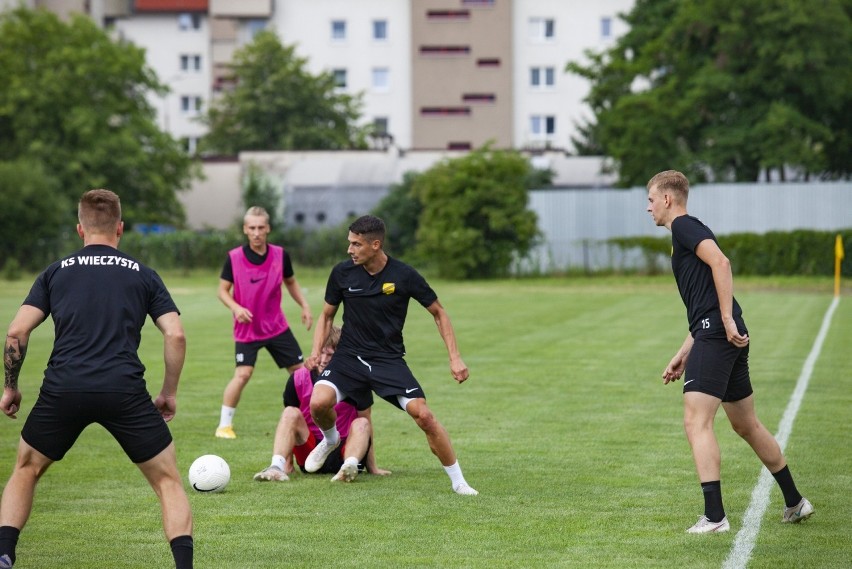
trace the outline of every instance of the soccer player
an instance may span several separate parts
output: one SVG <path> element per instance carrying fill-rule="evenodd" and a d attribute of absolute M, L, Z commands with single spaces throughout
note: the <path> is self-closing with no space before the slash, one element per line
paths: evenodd
<path fill-rule="evenodd" d="M 283 394 L 285 407 L 278 424 L 274 441 L 272 462 L 269 467 L 254 475 L 255 481 L 287 481 L 293 470 L 292 459 L 293 455 L 303 472 L 306 458 L 322 438 L 322 433 L 312 420 L 310 413 L 310 402 L 313 386 L 333 355 L 340 337 L 340 328 L 333 326 L 323 346 L 316 371 L 304 367 L 297 369 L 288 381 Z M 342 401 L 335 406 L 337 428 L 341 438 L 341 444 L 328 458 L 317 473 L 336 473 L 332 481 L 352 482 L 360 472 L 365 470 L 372 474 L 387 475 L 391 472 L 376 468 L 375 456 L 371 440 L 372 430 L 368 410 L 360 416 L 354 404 L 348 401 Z"/>
<path fill-rule="evenodd" d="M 229 252 L 220 276 L 218 298 L 234 314 L 235 372 L 224 391 L 219 425 L 215 433 L 218 438 L 234 439 L 233 419 L 242 391 L 252 376 L 258 353 L 261 348 L 266 348 L 280 369 L 286 367 L 290 374 L 303 365 L 302 351 L 290 328 L 281 306 L 283 282 L 292 298 L 302 308 L 301 321 L 310 330 L 313 320 L 310 308 L 295 277 L 290 257 L 282 247 L 267 243 L 270 228 L 268 213 L 262 207 L 255 206 L 248 209 L 244 217 L 243 231 L 249 242 Z"/>
<path fill-rule="evenodd" d="M 336 426 L 335 404 L 347 398 L 354 400 L 359 411 L 371 407 L 373 392 L 409 414 L 425 434 L 432 451 L 440 461 L 451 480 L 453 491 L 464 496 L 479 494 L 465 480 L 447 432 L 428 407 L 423 390 L 404 360 L 403 328 L 410 298 L 414 298 L 432 315 L 448 351 L 452 377 L 460 384 L 469 378 L 469 371 L 460 355 L 451 321 L 433 290 L 415 269 L 384 253 L 385 225 L 381 219 L 367 215 L 350 224 L 348 236 L 350 260 L 339 263 L 332 270 L 328 280 L 323 311 L 317 322 L 311 354 L 307 362 L 308 368 L 316 368 L 320 354 L 340 304 L 344 305 L 342 333 L 337 350 L 315 386 L 311 400 L 311 415 L 325 437 L 306 459 L 305 468 L 308 472 L 316 472 L 340 443 L 340 435 Z"/>
<path fill-rule="evenodd" d="M 720 249 L 711 230 L 686 210 L 690 182 L 682 173 L 670 170 L 658 173 L 648 183 L 648 210 L 657 226 L 664 226 L 672 232 L 672 267 L 679 291 L 687 310 L 689 330 L 685 340 L 662 374 L 664 385 L 683 376 L 684 423 L 705 500 L 704 514 L 687 532 L 692 533 L 728 532 L 730 526 L 723 506 L 720 482 L 721 459 L 719 447 L 713 429 L 714 418 L 721 403 L 735 432 L 747 442 L 777 481 L 785 501 L 782 522 L 798 523 L 814 513 L 813 505 L 799 493 L 778 443 L 756 416 L 748 366 L 749 338 L 740 307 L 733 295 L 733 282 L 730 262 Z"/>
<path fill-rule="evenodd" d="M 4 355 L 5 382 L 0 407 L 4 414 L 15 419 L 22 398 L 17 383 L 32 331 L 51 315 L 54 322 L 54 344 L 38 399 L 27 418 L 20 437 L 16 464 L 0 501 L 0 569 L 13 567 L 17 539 L 31 512 L 36 484 L 51 464 L 62 459 L 88 425 L 98 423 L 108 430 L 143 474 L 159 497 L 165 534 L 170 543 L 177 569 L 193 567 L 192 513 L 176 463 L 175 445 L 166 423 L 176 414 L 176 393 L 185 357 L 185 337 L 178 310 L 161 279 L 154 271 L 116 249 L 123 230 L 119 197 L 109 190 L 99 189 L 86 192 L 79 201 L 77 231 L 85 246 L 81 250 L 54 263 L 38 276 L 7 331 Z M 143 325 L 149 316 L 164 336 L 164 381 L 158 396 L 152 402 L 143 375 L 145 369 L 137 354 Z"/>

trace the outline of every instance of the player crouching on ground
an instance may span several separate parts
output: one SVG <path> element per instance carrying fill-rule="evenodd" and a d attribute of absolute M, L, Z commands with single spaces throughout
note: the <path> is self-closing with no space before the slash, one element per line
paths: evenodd
<path fill-rule="evenodd" d="M 314 423 L 310 414 L 310 402 L 314 384 L 333 355 L 340 337 L 340 329 L 334 326 L 323 346 L 317 370 L 299 368 L 290 377 L 283 392 L 284 408 L 277 426 L 273 448 L 273 456 L 270 466 L 254 475 L 255 481 L 287 481 L 294 470 L 292 456 L 304 473 L 305 459 L 323 437 L 322 432 Z M 377 468 L 372 443 L 372 431 L 369 408 L 359 414 L 355 406 L 351 402 L 343 401 L 336 405 L 337 417 L 337 427 L 344 441 L 318 472 L 323 473 L 336 473 L 332 481 L 352 482 L 359 473 L 365 470 L 370 474 L 389 475 L 390 471 Z"/>

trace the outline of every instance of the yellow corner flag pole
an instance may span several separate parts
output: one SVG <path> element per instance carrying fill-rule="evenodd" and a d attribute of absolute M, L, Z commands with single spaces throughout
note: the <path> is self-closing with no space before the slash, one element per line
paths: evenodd
<path fill-rule="evenodd" d="M 844 258 L 844 248 L 840 233 L 838 234 L 835 241 L 835 287 L 834 291 L 835 297 L 839 297 L 840 293 L 840 284 L 841 262 Z"/>

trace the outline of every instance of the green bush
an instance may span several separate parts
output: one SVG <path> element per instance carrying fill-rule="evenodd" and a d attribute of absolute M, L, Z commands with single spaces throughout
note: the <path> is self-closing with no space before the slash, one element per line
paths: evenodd
<path fill-rule="evenodd" d="M 830 231 L 797 230 L 790 232 L 769 232 L 765 234 L 742 233 L 718 236 L 719 246 L 731 262 L 733 273 L 737 275 L 833 275 L 835 270 L 834 256 L 836 235 L 840 234 L 847 257 L 852 256 L 852 228 L 838 232 Z M 669 237 L 610 238 L 607 242 L 623 249 L 640 248 L 645 254 L 649 269 L 654 267 L 656 259 L 662 255 L 669 257 L 671 249 L 671 241 Z M 852 276 L 852 262 L 848 258 L 841 265 L 842 276 Z"/>

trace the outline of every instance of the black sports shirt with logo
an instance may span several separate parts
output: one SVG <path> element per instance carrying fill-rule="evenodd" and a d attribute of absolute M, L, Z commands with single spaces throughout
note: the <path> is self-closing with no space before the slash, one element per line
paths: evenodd
<path fill-rule="evenodd" d="M 337 352 L 358 356 L 387 357 L 402 357 L 405 352 L 402 332 L 407 314 L 409 299 L 414 299 L 427 308 L 437 300 L 436 294 L 421 275 L 414 268 L 389 256 L 383 271 L 371 276 L 362 266 L 356 265 L 350 260 L 339 263 L 332 270 L 326 287 L 325 302 L 337 306 L 342 302 L 344 306 L 342 333 Z"/>
<path fill-rule="evenodd" d="M 35 307 L 52 316 L 55 333 L 54 347 L 48 362 L 43 387 L 54 392 L 111 392 L 134 393 L 145 391 L 144 368 L 137 354 L 141 339 L 141 331 L 147 316 L 154 320 L 165 314 L 178 311 L 164 284 L 156 272 L 114 248 L 103 245 L 91 245 L 52 264 L 37 277 L 24 303 Z"/>
<path fill-rule="evenodd" d="M 672 239 L 672 268 L 681 297 L 687 309 L 687 316 L 690 330 L 693 334 L 701 329 L 710 332 L 724 331 L 719 306 L 718 297 L 710 266 L 701 260 L 695 252 L 698 245 L 707 238 L 717 242 L 712 231 L 697 218 L 687 215 L 676 217 L 671 225 Z M 733 299 L 732 315 L 743 332 L 745 330 L 741 315 L 742 311 L 737 301 Z"/>

